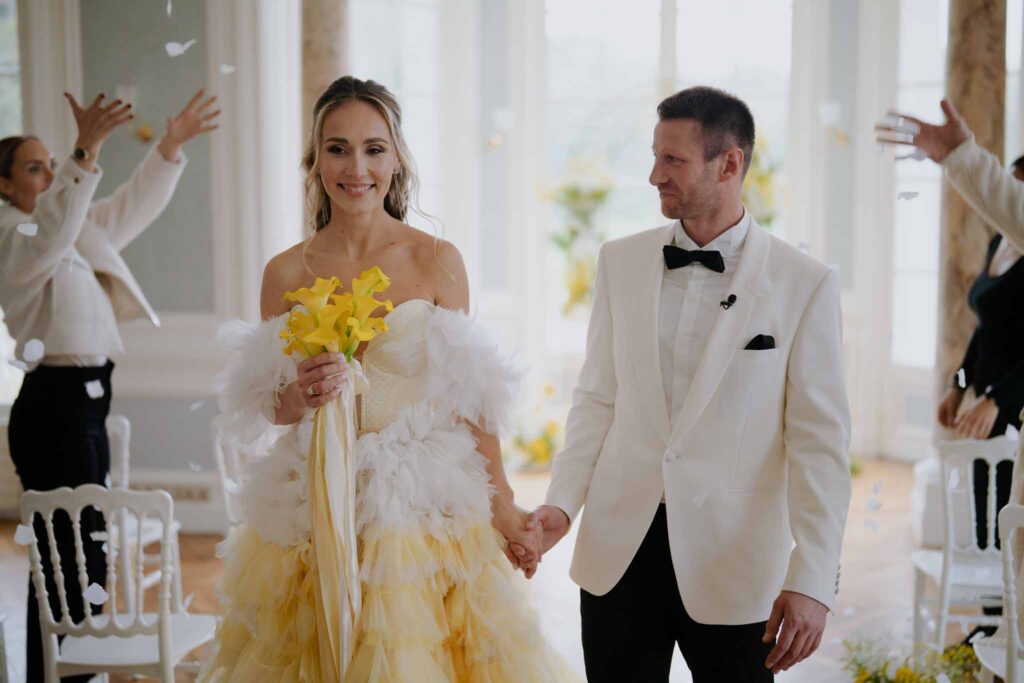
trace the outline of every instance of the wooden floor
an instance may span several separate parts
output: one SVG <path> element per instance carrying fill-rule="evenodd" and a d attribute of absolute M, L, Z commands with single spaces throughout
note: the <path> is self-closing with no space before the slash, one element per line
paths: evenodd
<path fill-rule="evenodd" d="M 863 473 L 854 479 L 854 488 L 842 558 L 842 578 L 836 613 L 831 617 L 819 652 L 796 668 L 779 676 L 778 681 L 817 683 L 852 680 L 840 670 L 841 641 L 849 637 L 891 635 L 894 646 L 909 645 L 912 595 L 911 536 L 909 518 L 909 495 L 913 475 L 910 466 L 883 461 L 867 462 Z M 571 539 L 566 539 L 547 556 L 531 586 L 532 599 L 541 612 L 545 635 L 582 671 L 582 655 L 579 644 L 578 592 L 566 575 L 571 549 Z M 0 522 L 0 610 L 8 616 L 5 627 L 13 681 L 23 680 L 24 614 L 27 568 L 26 550 L 13 542 L 15 523 Z M 221 537 L 186 535 L 181 537 L 182 566 L 184 593 L 194 595 L 190 612 L 215 614 L 219 611 L 215 589 L 220 573 L 220 563 L 215 557 L 215 547 Z M 512 477 L 519 504 L 530 508 L 542 500 L 547 481 L 545 476 L 519 474 Z M 673 683 L 690 681 L 678 654 L 672 677 Z M 879 510 L 870 511 L 866 503 L 871 496 L 882 504 Z M 177 681 L 192 681 L 193 675 L 180 672 Z M 871 489 L 880 486 L 880 492 L 874 496 Z"/>

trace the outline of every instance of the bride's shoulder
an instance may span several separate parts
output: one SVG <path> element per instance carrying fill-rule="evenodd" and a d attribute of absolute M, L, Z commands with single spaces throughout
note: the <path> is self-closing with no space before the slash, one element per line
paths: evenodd
<path fill-rule="evenodd" d="M 284 293 L 295 289 L 308 279 L 302 259 L 302 253 L 303 243 L 301 242 L 270 258 L 264 269 L 261 291 L 261 313 L 264 320 L 288 311 L 291 305 L 283 300 Z"/>

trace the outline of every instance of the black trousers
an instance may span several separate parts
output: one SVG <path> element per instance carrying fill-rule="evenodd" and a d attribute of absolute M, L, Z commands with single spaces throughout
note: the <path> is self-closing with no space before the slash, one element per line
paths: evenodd
<path fill-rule="evenodd" d="M 62 486 L 75 487 L 86 483 L 104 484 L 110 470 L 110 454 L 105 422 L 110 407 L 112 362 L 103 367 L 87 368 L 40 366 L 27 374 L 11 411 L 8 432 L 10 453 L 24 490 L 51 490 Z M 54 513 L 54 534 L 60 558 L 70 616 L 75 622 L 83 620 L 85 607 L 77 576 L 74 533 L 69 514 Z M 80 516 L 81 533 L 89 582 L 105 586 L 106 560 L 101 541 L 92 540 L 91 533 L 106 530 L 102 514 L 88 507 Z M 26 679 L 29 683 L 43 682 L 44 678 L 39 609 L 35 587 L 30 576 L 27 606 Z M 61 609 L 52 567 L 44 522 L 38 515 L 33 524 L 38 541 L 52 613 L 58 620 L 61 616 Z M 98 379 L 104 390 L 104 396 L 94 399 L 89 397 L 85 384 Z M 64 681 L 86 682 L 92 676 L 63 677 Z M 101 606 L 90 606 L 93 613 L 102 612 Z"/>
<path fill-rule="evenodd" d="M 661 505 L 636 555 L 619 583 L 607 595 L 595 596 L 581 589 L 581 611 L 584 656 L 588 683 L 667 683 L 674 647 L 678 645 L 696 683 L 720 683 L 733 682 L 754 683 L 775 681 L 771 670 L 764 665 L 774 643 L 762 643 L 766 622 L 740 625 L 709 625 L 696 622 L 687 613 L 679 592 L 670 554 L 665 506 Z"/>

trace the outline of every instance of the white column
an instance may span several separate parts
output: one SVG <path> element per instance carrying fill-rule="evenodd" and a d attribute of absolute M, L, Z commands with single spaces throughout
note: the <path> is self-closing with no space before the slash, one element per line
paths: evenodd
<path fill-rule="evenodd" d="M 77 131 L 63 92 L 69 92 L 81 101 L 92 94 L 82 93 L 82 66 L 80 13 L 78 0 L 17 0 L 19 53 L 21 72 L 23 127 L 25 133 L 38 135 L 58 158 L 71 153 Z"/>

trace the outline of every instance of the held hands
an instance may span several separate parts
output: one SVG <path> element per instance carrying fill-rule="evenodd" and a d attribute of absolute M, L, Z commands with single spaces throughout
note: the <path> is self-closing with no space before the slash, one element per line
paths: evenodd
<path fill-rule="evenodd" d="M 75 146 L 86 150 L 91 158 L 87 161 L 78 163 L 90 171 L 93 169 L 95 159 L 103 143 L 115 128 L 133 119 L 130 103 L 124 103 L 119 98 L 104 107 L 105 94 L 99 94 L 87 108 L 83 108 L 70 93 L 65 92 L 64 95 L 68 102 L 76 122 L 78 133 Z"/>
<path fill-rule="evenodd" d="M 158 144 L 158 149 L 163 157 L 168 161 L 175 162 L 179 159 L 179 153 L 182 145 L 200 134 L 215 130 L 220 126 L 215 122 L 221 112 L 220 108 L 210 112 L 210 108 L 217 100 L 216 95 L 203 100 L 204 91 L 200 90 L 192 98 L 181 112 L 175 116 L 167 119 L 167 126 L 165 134 Z"/>
<path fill-rule="evenodd" d="M 497 495 L 493 500 L 493 525 L 506 540 L 504 551 L 506 556 L 515 569 L 522 569 L 527 578 L 531 578 L 535 572 L 541 556 L 542 532 L 538 529 L 527 529 L 527 522 L 530 514 L 515 505 L 511 500 Z"/>
<path fill-rule="evenodd" d="M 763 643 L 769 643 L 778 636 L 776 644 L 769 654 L 765 665 L 776 674 L 789 668 L 810 656 L 819 647 L 823 634 L 828 608 L 817 600 L 796 592 L 782 591 L 774 603 L 763 639 Z M 781 635 L 779 631 L 780 623 L 782 628 Z"/>
<path fill-rule="evenodd" d="M 525 531 L 536 545 L 532 548 L 528 545 L 510 541 L 505 554 L 516 569 L 522 569 L 527 579 L 532 578 L 537 570 L 537 566 L 546 552 L 565 536 L 570 527 L 570 521 L 565 512 L 554 506 L 542 505 L 526 517 Z"/>
<path fill-rule="evenodd" d="M 875 126 L 878 143 L 915 146 L 926 154 L 928 158 L 940 164 L 950 152 L 970 137 L 970 131 L 964 119 L 948 100 L 944 99 L 939 103 L 947 119 L 942 125 L 929 124 L 911 116 L 899 115 L 895 125 L 886 122 Z M 918 128 L 917 132 L 908 132 L 915 127 Z"/>

